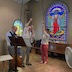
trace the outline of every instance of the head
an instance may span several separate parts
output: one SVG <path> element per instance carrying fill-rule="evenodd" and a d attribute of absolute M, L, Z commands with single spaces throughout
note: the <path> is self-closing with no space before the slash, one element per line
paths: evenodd
<path fill-rule="evenodd" d="M 17 27 L 16 26 L 12 26 L 12 31 L 15 32 L 17 31 Z"/>
<path fill-rule="evenodd" d="M 49 35 L 50 31 L 49 29 L 45 29 L 45 30 Z"/>
<path fill-rule="evenodd" d="M 28 27 L 29 32 L 32 32 L 33 28 L 33 25 L 29 26 Z"/>
<path fill-rule="evenodd" d="M 29 27 L 29 30 L 31 30 L 33 26 L 31 22 L 28 27 Z"/>
<path fill-rule="evenodd" d="M 28 25 L 31 26 L 32 26 L 32 22 Z"/>
<path fill-rule="evenodd" d="M 58 19 L 58 14 L 55 14 L 54 17 L 55 20 Z"/>

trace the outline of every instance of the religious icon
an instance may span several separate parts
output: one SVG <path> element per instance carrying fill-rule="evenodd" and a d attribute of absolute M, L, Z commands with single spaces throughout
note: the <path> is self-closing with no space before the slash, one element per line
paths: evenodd
<path fill-rule="evenodd" d="M 68 11 L 67 7 L 63 4 L 58 2 L 57 4 L 57 2 L 52 5 L 47 9 L 45 17 L 46 17 L 46 29 L 47 27 L 50 31 L 50 39 L 60 42 L 65 42 L 67 38 L 66 39 L 67 35 L 66 37 L 67 33 L 67 27 L 68 15 Z"/>

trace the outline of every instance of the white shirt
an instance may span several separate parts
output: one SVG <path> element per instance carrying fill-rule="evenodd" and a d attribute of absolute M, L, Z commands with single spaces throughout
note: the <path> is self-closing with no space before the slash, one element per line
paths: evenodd
<path fill-rule="evenodd" d="M 26 38 L 30 38 L 30 36 L 31 36 L 29 31 L 29 27 L 25 27 L 23 32 L 23 36 L 21 37 Z"/>
<path fill-rule="evenodd" d="M 10 43 L 10 41 L 9 36 L 13 36 L 10 34 L 13 33 L 11 34 L 15 33 L 11 30 L 7 32 L 6 35 L 7 46 L 11 46 Z M 12 33 L 10 33 L 10 32 L 11 32 Z"/>
<path fill-rule="evenodd" d="M 49 43 L 49 39 L 50 35 L 48 34 L 43 33 L 41 44 L 43 44 L 48 45 Z"/>

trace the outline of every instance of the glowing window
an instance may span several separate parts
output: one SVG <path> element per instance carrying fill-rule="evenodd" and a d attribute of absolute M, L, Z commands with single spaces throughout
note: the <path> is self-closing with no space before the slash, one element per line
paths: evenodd
<path fill-rule="evenodd" d="M 57 2 L 53 4 L 47 9 L 45 17 L 46 22 L 45 20 L 46 24 L 46 26 L 49 30 L 50 28 L 50 37 L 52 41 L 60 43 L 66 43 L 67 41 L 67 31 L 68 17 L 68 9 L 66 5 L 59 2 Z"/>
<path fill-rule="evenodd" d="M 23 26 L 22 22 L 18 19 L 14 21 L 14 26 L 18 27 L 17 28 L 16 34 L 19 36 L 22 36 L 23 30 Z"/>

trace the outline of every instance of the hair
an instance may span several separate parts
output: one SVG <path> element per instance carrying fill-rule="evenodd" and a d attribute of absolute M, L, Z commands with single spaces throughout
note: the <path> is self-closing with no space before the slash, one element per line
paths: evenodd
<path fill-rule="evenodd" d="M 12 28 L 18 28 L 16 26 L 12 26 Z"/>
<path fill-rule="evenodd" d="M 32 21 L 29 25 L 30 27 L 32 25 Z"/>
<path fill-rule="evenodd" d="M 17 27 L 13 25 L 12 28 Z"/>
<path fill-rule="evenodd" d="M 16 26 L 12 26 L 12 30 L 16 31 L 17 29 L 17 27 Z"/>
<path fill-rule="evenodd" d="M 45 30 L 48 32 L 51 30 L 47 29 Z"/>
<path fill-rule="evenodd" d="M 49 29 L 45 29 L 48 31 L 49 31 Z"/>

